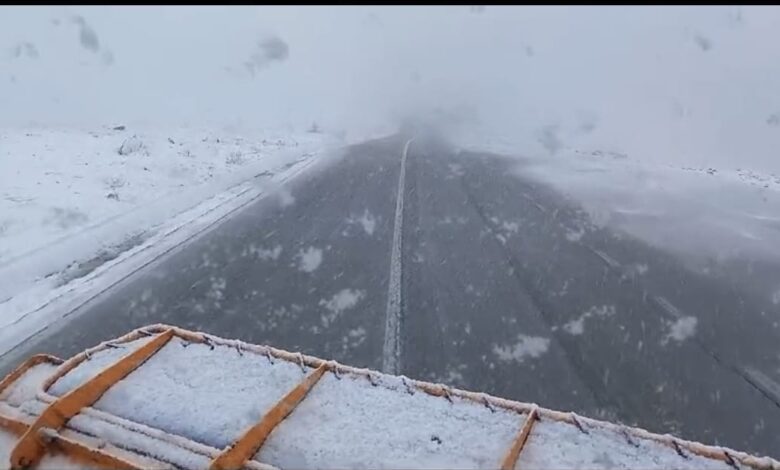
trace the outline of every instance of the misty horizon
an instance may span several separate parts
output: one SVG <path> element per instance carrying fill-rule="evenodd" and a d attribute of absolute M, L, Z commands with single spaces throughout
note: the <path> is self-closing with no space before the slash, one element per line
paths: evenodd
<path fill-rule="evenodd" d="M 69 125 L 104 126 L 120 124 L 306 128 L 316 122 L 324 131 L 356 135 L 395 127 L 408 116 L 430 118 L 443 128 L 500 135 L 518 145 L 518 153 L 555 154 L 560 146 L 610 150 L 648 161 L 780 170 L 774 149 L 780 142 L 780 99 L 773 89 L 780 72 L 780 51 L 773 47 L 780 24 L 780 9 L 768 7 L 293 7 L 97 7 L 5 7 L 0 22 L 0 121 L 6 125 Z"/>

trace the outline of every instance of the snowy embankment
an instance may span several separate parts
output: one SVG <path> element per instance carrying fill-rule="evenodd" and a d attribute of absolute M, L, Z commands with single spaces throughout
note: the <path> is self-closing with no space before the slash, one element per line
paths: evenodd
<path fill-rule="evenodd" d="M 723 260 L 744 257 L 754 259 L 769 257 L 780 261 L 780 175 L 766 174 L 743 168 L 722 168 L 651 164 L 630 160 L 625 155 L 596 152 L 573 152 L 564 159 L 547 162 L 537 162 L 522 170 L 527 174 L 540 178 L 580 201 L 597 224 L 615 226 L 654 245 L 684 254 Z"/>
<path fill-rule="evenodd" d="M 120 127 L 94 130 L 30 128 L 8 128 L 0 130 L 0 279 L 0 327 L 7 332 L 20 320 L 74 290 L 73 286 L 131 252 L 170 237 L 174 231 L 178 237 L 203 229 L 233 208 L 280 182 L 290 173 L 299 171 L 339 143 L 327 134 L 278 132 L 264 130 L 242 133 L 192 129 L 133 129 Z"/>
<path fill-rule="evenodd" d="M 518 158 L 517 175 L 531 177 L 550 185 L 582 206 L 596 225 L 616 228 L 663 249 L 698 259 L 755 259 L 780 261 L 780 173 L 740 166 L 712 165 L 703 166 L 669 158 L 662 161 L 636 158 L 627 153 L 603 150 L 593 146 L 559 148 L 552 154 L 545 150 L 534 151 L 539 142 L 514 143 L 510 138 L 495 137 L 478 145 L 465 142 L 460 143 L 462 148 L 479 151 L 489 151 Z"/>

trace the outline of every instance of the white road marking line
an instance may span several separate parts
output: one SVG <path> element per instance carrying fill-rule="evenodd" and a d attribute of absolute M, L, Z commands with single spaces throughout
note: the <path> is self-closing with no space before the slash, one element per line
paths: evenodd
<path fill-rule="evenodd" d="M 390 263 L 390 274 L 388 284 L 388 289 L 385 332 L 384 339 L 382 368 L 383 372 L 390 374 L 399 374 L 401 366 L 400 362 L 401 350 L 400 335 L 402 292 L 402 240 L 406 161 L 409 147 L 413 139 L 409 139 L 405 145 L 401 159 L 400 172 L 398 185 L 397 200 L 394 223 L 393 242 Z"/>

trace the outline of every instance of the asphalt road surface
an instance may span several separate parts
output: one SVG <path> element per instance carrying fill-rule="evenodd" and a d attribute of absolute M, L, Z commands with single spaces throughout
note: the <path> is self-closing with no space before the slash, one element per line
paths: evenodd
<path fill-rule="evenodd" d="M 36 351 L 64 357 L 140 326 L 160 322 L 333 359 L 351 365 L 379 369 L 623 423 L 776 457 L 780 448 L 780 336 L 777 307 L 740 284 L 690 271 L 678 259 L 631 238 L 592 226 L 578 206 L 545 186 L 524 177 L 518 164 L 493 155 L 459 152 L 431 139 L 416 138 L 403 158 L 408 138 L 400 135 L 351 147 L 337 162 L 297 178 L 279 194 L 256 203 L 84 306 L 78 314 L 53 326 L 7 357 L 3 370 Z"/>

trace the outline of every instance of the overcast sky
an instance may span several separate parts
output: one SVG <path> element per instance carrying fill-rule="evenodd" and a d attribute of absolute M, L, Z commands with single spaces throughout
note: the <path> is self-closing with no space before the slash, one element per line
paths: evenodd
<path fill-rule="evenodd" d="M 437 108 L 471 126 L 513 137 L 531 146 L 545 127 L 566 145 L 607 147 L 646 159 L 722 164 L 780 171 L 780 9 L 772 7 L 253 7 L 0 7 L 0 124 L 105 125 L 120 123 L 267 126 L 307 126 L 315 119 L 323 128 L 361 131 L 411 115 L 431 114 Z"/>

